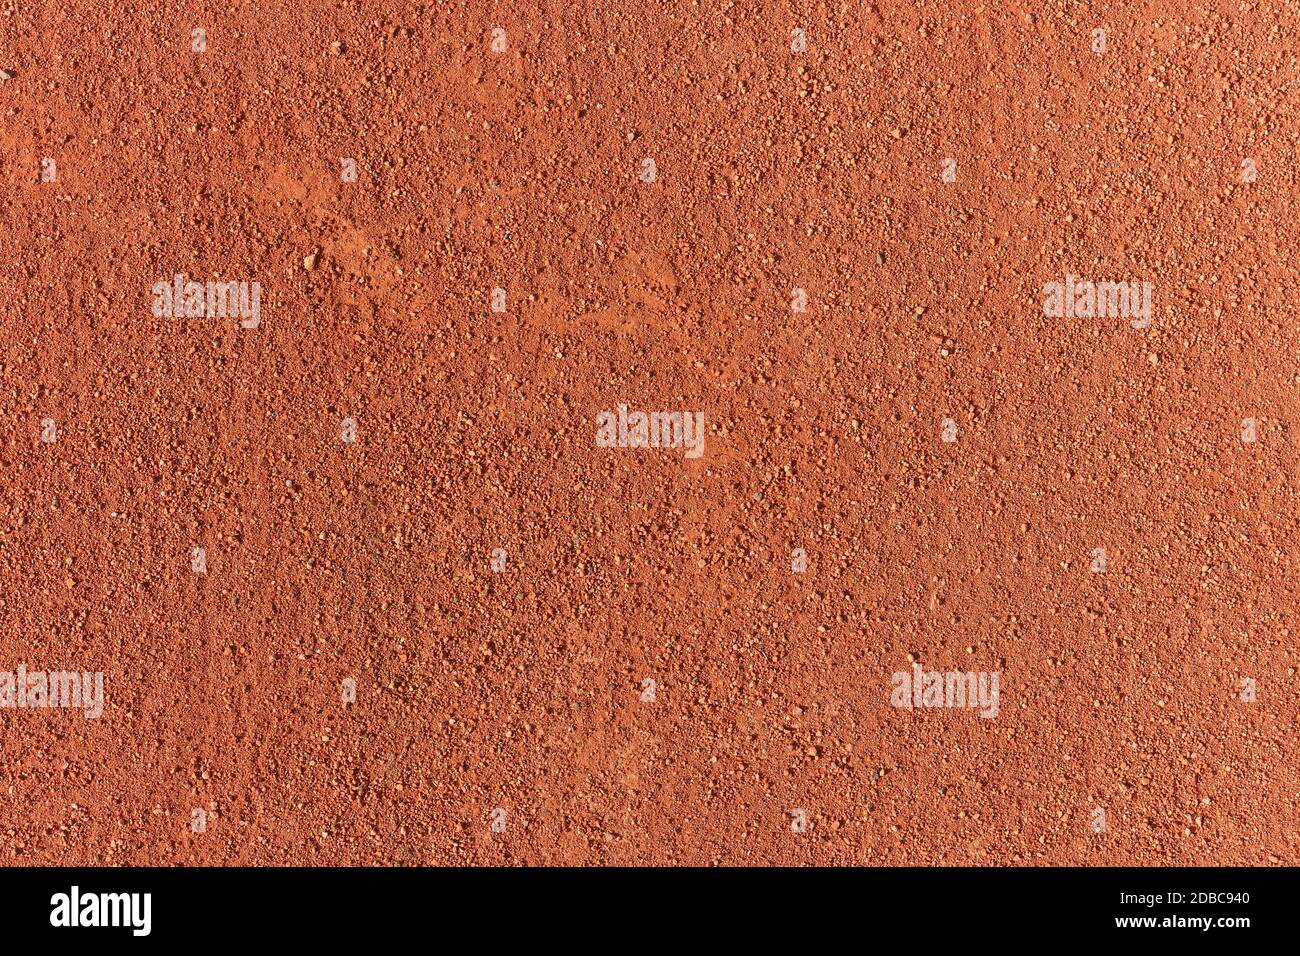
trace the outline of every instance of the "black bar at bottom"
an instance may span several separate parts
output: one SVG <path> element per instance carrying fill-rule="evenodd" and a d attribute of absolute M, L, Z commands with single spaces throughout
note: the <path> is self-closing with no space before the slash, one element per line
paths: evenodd
<path fill-rule="evenodd" d="M 1289 927 L 1281 909 L 1294 893 L 1295 869 L 1114 868 L 974 869 L 268 869 L 47 869 L 0 869 L 0 917 L 8 943 L 37 937 L 81 944 L 112 938 L 129 946 L 199 940 L 207 944 L 279 941 L 336 947 L 425 938 L 494 942 L 593 942 L 613 947 L 660 941 L 665 945 L 716 938 L 732 946 L 742 941 L 768 942 L 776 931 L 832 941 L 845 934 L 873 944 L 911 945 L 1091 939 L 1187 942 L 1193 936 L 1225 946 L 1250 941 L 1259 930 L 1278 935 Z"/>

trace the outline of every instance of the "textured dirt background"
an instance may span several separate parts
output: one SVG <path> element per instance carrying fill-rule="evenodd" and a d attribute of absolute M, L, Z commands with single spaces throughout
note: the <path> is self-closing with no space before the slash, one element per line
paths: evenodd
<path fill-rule="evenodd" d="M 458 863 L 1297 864 L 1297 719 L 1297 147 L 1300 15 L 1288 2 L 960 3 L 452 3 L 22 4 L 5 0 L 0 21 L 0 302 L 0 668 L 104 670 L 108 707 L 99 721 L 61 711 L 1 710 L 0 856 L 7 864 Z M 890 708 L 890 679 L 913 655 L 928 668 L 1001 671 L 1000 716 Z M 1155 282 L 1155 322 L 1043 318 L 1040 289 L 1065 274 Z M 706 454 L 596 448 L 594 415 L 618 405 L 705 412 Z M 153 317 L 150 286 L 175 274 L 262 283 L 262 324 Z M 356 157 L 360 181 L 341 183 L 339 157 Z M 190 571 L 192 547 L 207 548 L 208 574 Z M 488 310 L 493 287 L 509 290 L 507 313 Z M 1107 549 L 1107 573 L 1088 572 L 1093 547 Z M 1256 703 L 1238 699 L 1242 677 L 1258 680 Z M 808 289 L 808 311 L 791 312 L 791 288 Z M 1258 419 L 1259 442 L 1240 441 L 1244 417 Z M 57 182 L 38 182 L 45 156 L 58 161 Z M 58 442 L 40 442 L 43 417 L 57 419 Z M 345 416 L 360 424 L 355 445 L 339 440 Z M 808 572 L 790 573 L 794 547 L 807 549 Z M 1258 161 L 1258 181 L 1239 181 L 1243 157 Z M 208 810 L 207 832 L 191 833 L 192 808 Z M 508 51 L 491 52 L 491 27 L 506 29 Z M 207 30 L 208 51 L 191 52 L 191 28 Z M 957 421 L 958 442 L 939 441 L 944 417 Z"/>

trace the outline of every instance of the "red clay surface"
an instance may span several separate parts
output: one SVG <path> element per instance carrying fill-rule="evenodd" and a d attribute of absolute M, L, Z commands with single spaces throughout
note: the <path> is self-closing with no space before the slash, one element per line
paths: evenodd
<path fill-rule="evenodd" d="M 1300 14 L 1288 2 L 958 3 L 345 3 L 17 5 L 0 8 L 0 285 L 5 316 L 0 343 L 0 669 L 103 671 L 105 712 L 1 708 L 0 859 L 30 864 L 1297 864 L 1297 589 L 1300 338 L 1295 329 Z M 923 667 L 1000 673 L 1000 713 L 890 707 L 891 674 Z M 222 318 L 155 318 L 151 287 L 176 275 L 261 283 L 260 327 Z M 1042 288 L 1067 275 L 1154 283 L 1153 320 L 1043 316 Z M 596 415 L 618 408 L 704 412 L 705 452 L 597 447 Z M 357 182 L 342 182 L 340 159 L 356 158 Z"/>

